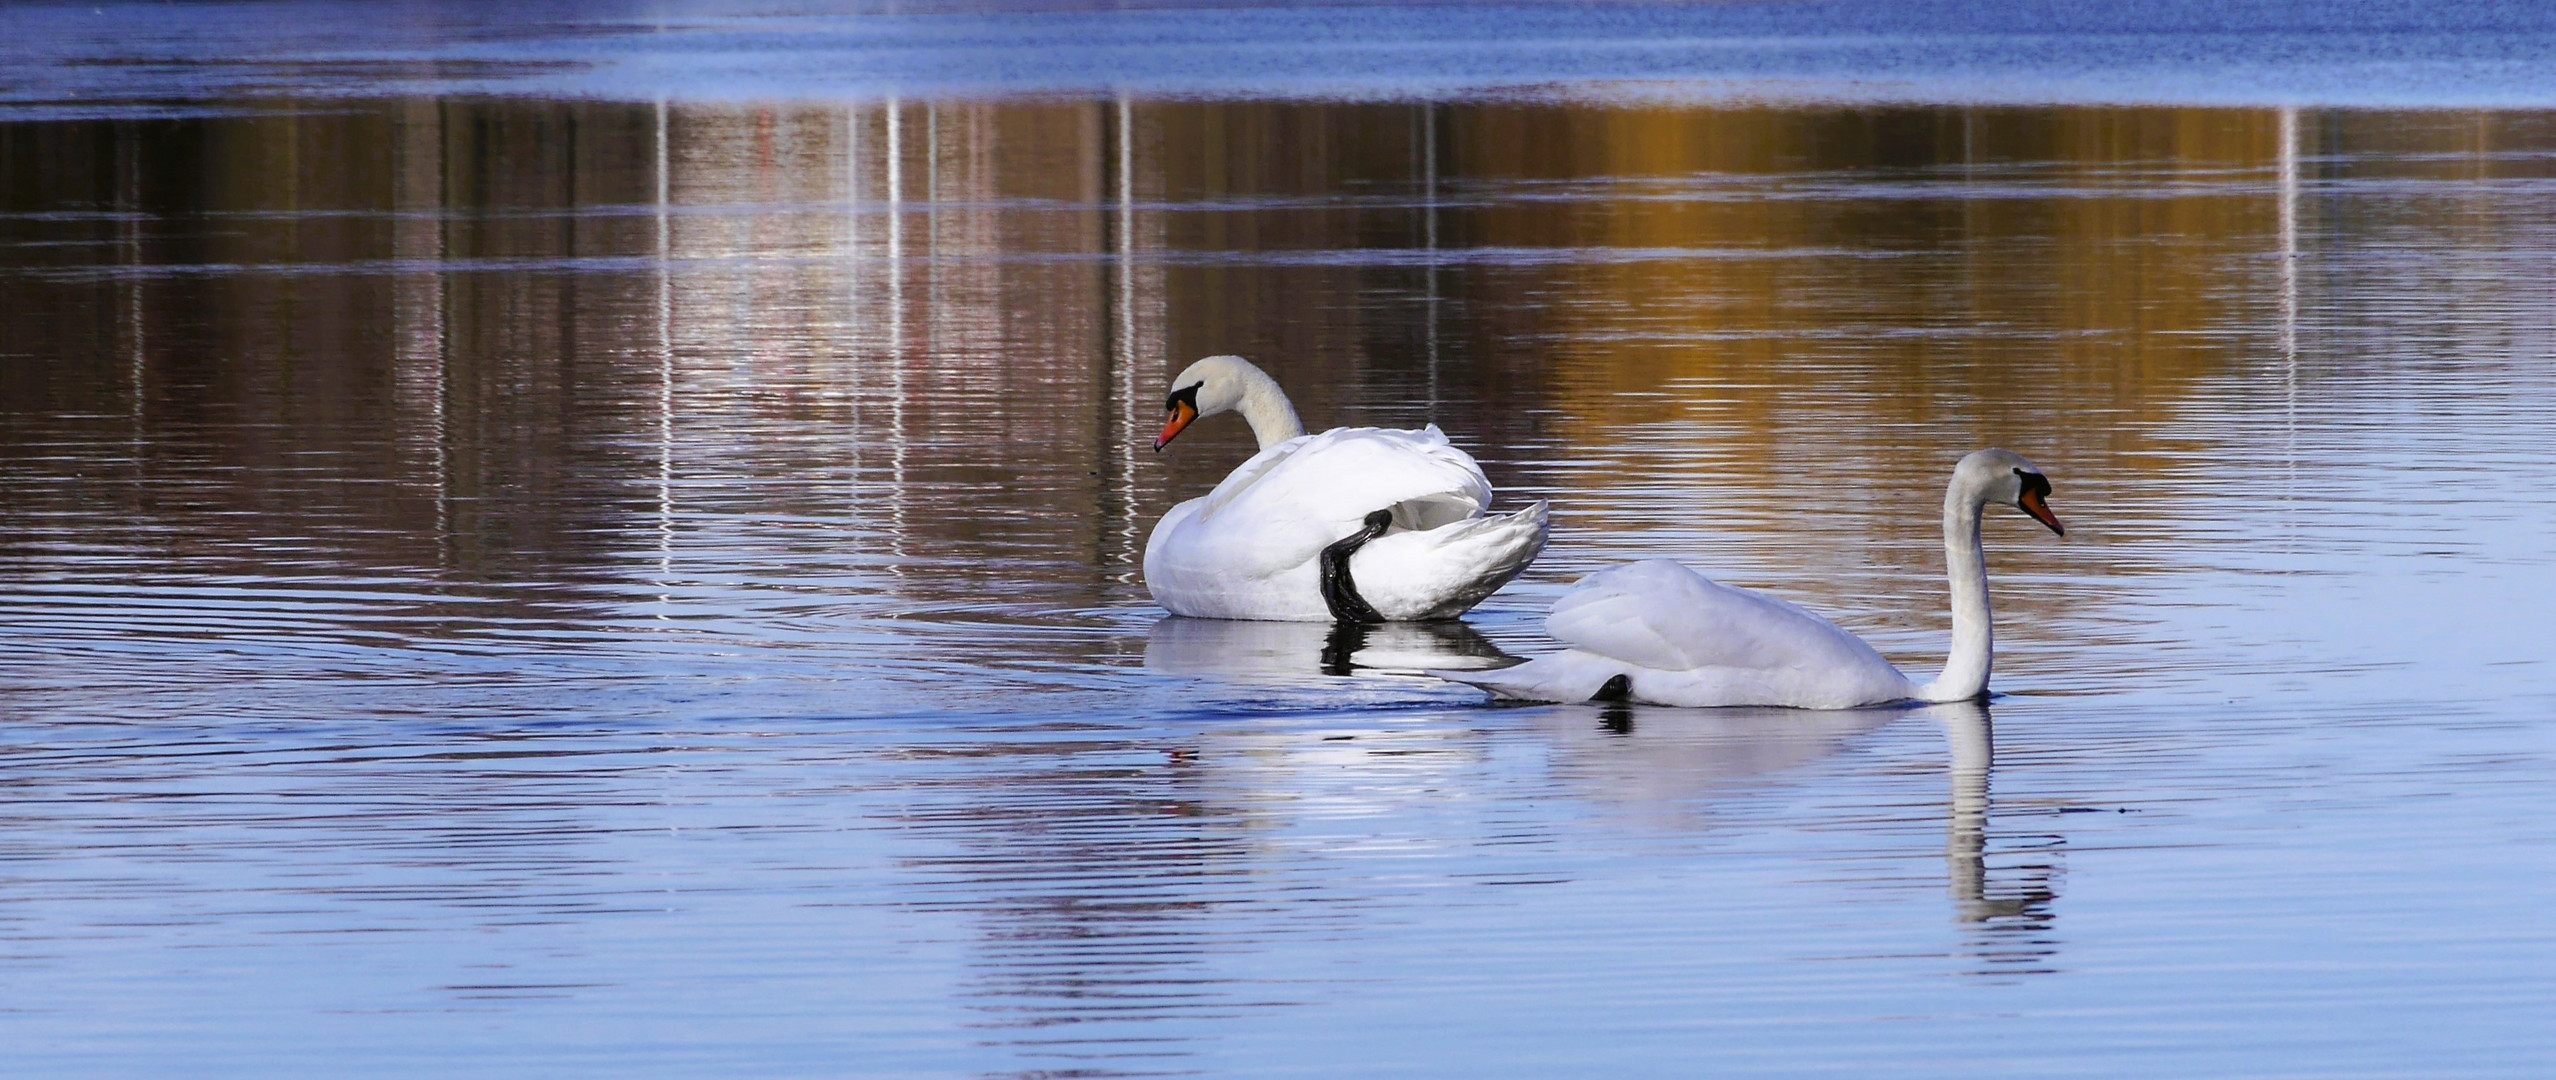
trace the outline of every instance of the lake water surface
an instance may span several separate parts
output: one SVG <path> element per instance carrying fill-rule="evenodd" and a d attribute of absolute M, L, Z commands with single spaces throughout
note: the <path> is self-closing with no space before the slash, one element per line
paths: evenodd
<path fill-rule="evenodd" d="M 1996 93 L 1899 54 L 1938 92 L 1733 94 L 1726 82 L 1630 88 L 1524 53 L 1507 87 L 1320 73 L 1261 90 L 1194 81 L 1200 55 L 1167 45 L 1132 60 L 1074 38 L 1055 77 L 970 89 L 930 75 L 929 42 L 824 76 L 777 60 L 766 83 L 650 83 L 616 22 L 513 23 L 365 62 L 226 65 L 171 32 L 68 31 L 80 7 L 15 12 L 55 72 L 0 85 L 0 1039 L 24 1075 L 2544 1076 L 2556 1071 L 2556 54 L 2544 27 L 2398 44 L 2393 78 L 2111 42 L 2171 71 L 2273 70 L 2298 96 L 2105 96 L 2016 61 Z M 1138 567 L 1153 520 L 1251 451 L 1238 420 L 1207 420 L 1161 455 L 1149 449 L 1168 375 L 1199 355 L 1240 352 L 1270 367 L 1312 425 L 1440 423 L 1515 504 L 1550 499 L 1552 548 L 1519 581 L 1458 623 L 1343 638 L 1324 627 L 1166 620 Z M 1543 609 L 1583 573 L 1670 556 L 1864 632 L 1910 670 L 1932 670 L 1946 644 L 1938 505 L 1949 466 L 1985 444 L 2048 470 L 2063 541 L 2016 514 L 1991 514 L 2000 696 L 1987 706 L 1830 713 L 1490 705 L 1417 666 L 1546 649 Z M 2528 61 L 2431 104 L 2368 101 L 2418 64 L 2479 48 Z M 308 30 L 274 9 L 188 9 L 246 39 Z M 1122 62 L 1151 74 L 1113 91 L 1074 73 Z"/>

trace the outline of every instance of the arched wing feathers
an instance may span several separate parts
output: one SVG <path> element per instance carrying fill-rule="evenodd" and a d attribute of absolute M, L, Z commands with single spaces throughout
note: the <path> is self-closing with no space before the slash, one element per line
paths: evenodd
<path fill-rule="evenodd" d="M 1643 667 L 1668 671 L 1725 668 L 1763 671 L 1886 663 L 1861 640 L 1827 620 L 1783 600 L 1718 584 L 1671 560 L 1650 560 L 1605 570 L 1586 577 L 1556 603 L 1545 624 L 1550 635 L 1579 649 Z"/>
<path fill-rule="evenodd" d="M 1480 513 L 1492 501 L 1490 485 L 1473 459 L 1433 425 L 1419 431 L 1341 427 L 1274 446 L 1239 467 L 1206 496 L 1195 520 L 1207 524 L 1227 515 L 1257 521 L 1305 519 L 1322 523 L 1322 534 L 1334 538 L 1352 531 L 1366 514 L 1414 499 L 1449 498 L 1471 504 L 1467 516 Z"/>

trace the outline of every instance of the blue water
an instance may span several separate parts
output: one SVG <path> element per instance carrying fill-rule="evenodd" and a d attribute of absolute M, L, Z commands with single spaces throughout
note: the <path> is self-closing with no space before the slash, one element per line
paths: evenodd
<path fill-rule="evenodd" d="M 2529 67 L 2398 110 L 2283 106 L 2304 70 L 2329 106 L 2415 91 L 2333 65 L 2381 37 L 2241 33 L 2190 52 L 2127 38 L 2083 91 L 2009 52 L 1925 51 L 1906 92 L 1818 82 L 1858 35 L 1933 24 L 2005 50 L 2073 10 L 1739 5 L 1691 9 L 1417 8 L 783 16 L 667 11 L 664 40 L 605 8 L 470 10 L 16 8 L 0 125 L 0 937 L 0 1031 L 11 1075 L 1145 1076 L 1158 1075 L 2543 1076 L 2556 1069 L 2556 667 L 2556 284 L 2556 129 Z M 1145 530 L 1249 453 L 1240 423 L 1217 417 L 1155 455 L 1162 379 L 1195 356 L 1233 350 L 1267 362 L 1313 424 L 1438 422 L 1485 463 L 1506 504 L 1555 502 L 1553 547 L 1461 625 L 1374 631 L 1329 675 L 1330 628 L 1165 620 L 1136 573 Z M 1992 443 L 2046 466 L 2065 540 L 2012 513 L 1988 521 L 2001 695 L 1985 708 L 1815 713 L 1491 705 L 1416 668 L 1546 647 L 1540 613 L 1581 573 L 1663 556 L 1830 613 L 1914 672 L 1940 663 L 1946 627 L 1936 511 L 1949 462 Z M 2426 57 L 2539 54 L 2538 9 L 2482 6 L 2388 41 Z M 1825 41 L 1647 61 L 1572 43 L 1666 24 Z M 1061 45 L 1037 77 L 988 76 L 970 53 L 1058 26 L 1143 44 L 1104 86 L 1101 46 Z M 1446 71 L 1407 62 L 1423 24 L 1538 44 Z M 2135 9 L 2167 28 L 2299 15 L 2223 4 Z M 1713 81 L 1742 68 L 1802 75 L 1803 95 L 1753 102 Z M 1275 38 L 1285 77 L 1233 69 L 1214 43 Z M 379 67 L 213 62 L 328 50 L 396 58 Z M 422 55 L 575 61 L 417 74 Z M 838 68 L 850 40 L 928 32 L 976 44 L 881 46 Z"/>
<path fill-rule="evenodd" d="M 2007 104 L 2097 103 L 2545 109 L 2556 99 L 2556 9 L 2524 2 L 2152 0 L 2112 5 L 1938 0 L 1913 2 L 1549 3 L 1355 2 L 1297 5 L 1234 3 L 525 3 L 500 6 L 366 3 L 30 4 L 1 13 L 0 104 L 45 115 L 163 112 L 242 96 L 507 95 L 744 101 L 944 96 L 1129 94 L 1240 99 L 1589 98 Z"/>

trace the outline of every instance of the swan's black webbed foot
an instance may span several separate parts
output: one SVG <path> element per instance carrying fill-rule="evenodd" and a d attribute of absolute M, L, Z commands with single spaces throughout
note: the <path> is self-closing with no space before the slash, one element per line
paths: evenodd
<path fill-rule="evenodd" d="M 1629 674 L 1619 673 L 1609 678 L 1588 700 L 1592 702 L 1609 703 L 1619 703 L 1629 701 L 1631 694 L 1631 680 Z"/>
<path fill-rule="evenodd" d="M 1389 509 L 1372 512 L 1364 518 L 1362 529 L 1326 547 L 1319 558 L 1321 595 L 1336 621 L 1365 624 L 1385 622 L 1385 618 L 1360 596 L 1349 566 L 1350 557 L 1369 541 L 1383 534 L 1391 524 L 1392 516 Z"/>

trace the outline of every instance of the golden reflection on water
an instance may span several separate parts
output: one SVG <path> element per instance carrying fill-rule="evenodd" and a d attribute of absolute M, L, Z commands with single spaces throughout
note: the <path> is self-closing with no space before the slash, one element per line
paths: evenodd
<path fill-rule="evenodd" d="M 2504 211 L 2474 193 L 2547 173 L 2543 117 L 2203 109 L 1703 108 L 1585 106 L 898 102 L 772 107 L 401 100 L 210 119 L 6 124 L 12 270 L 0 279 L 9 352 L 49 359 L 0 376 L 21 473 L 54 445 L 128 480 L 105 491 L 41 485 L 9 530 L 22 538 L 103 495 L 175 565 L 270 569 L 276 528 L 341 560 L 451 580 L 671 581 L 685 558 L 785 522 L 863 552 L 848 574 L 891 606 L 967 605 L 1028 576 L 1050 606 L 1080 608 L 1139 600 L 1134 558 L 1152 518 L 1248 453 L 1241 425 L 1213 425 L 1165 456 L 1139 449 L 1167 368 L 1207 352 L 1241 351 L 1273 366 L 1314 423 L 1441 421 L 1523 493 L 1555 496 L 1596 545 L 1778 540 L 1793 584 L 1848 611 L 1903 607 L 1934 558 L 1929 492 L 1962 449 L 2002 443 L 2042 459 L 2096 538 L 2129 478 L 2169 475 L 2214 435 L 2179 419 L 2188 405 L 2296 412 L 2297 266 L 2339 236 L 2404 222 L 2385 213 L 2330 221 L 2319 208 L 2338 183 L 2442 183 L 2452 210 L 2420 221 L 2442 244 L 2493 243 Z M 2018 545 L 2013 572 L 2046 575 L 2081 551 Z"/>
<path fill-rule="evenodd" d="M 0 513 L 5 543 L 78 550 L 117 568 L 248 577 L 369 567 L 415 615 L 376 624 L 397 635 L 464 635 L 499 614 L 524 626 L 704 618 L 704 597 L 813 626 L 855 615 L 1083 611 L 1144 602 L 1135 558 L 1152 520 L 1250 452 L 1242 425 L 1211 422 L 1166 455 L 1143 450 L 1166 369 L 1208 352 L 1242 351 L 1276 370 L 1313 424 L 1441 422 L 1517 496 L 1556 499 L 1563 538 L 1512 594 L 1535 604 L 1555 582 L 1619 557 L 1674 554 L 1824 606 L 1923 667 L 1940 626 L 1932 495 L 1947 461 L 1984 443 L 2018 448 L 2050 468 L 2075 533 L 2066 544 L 1994 535 L 2000 578 L 2058 584 L 2000 593 L 2008 612 L 2041 629 L 2160 564 L 2153 545 L 2184 528 L 2201 458 L 2269 454 L 2295 483 L 2300 396 L 2351 370 L 2350 324 L 2318 296 L 2363 288 L 2340 248 L 2528 252 L 2536 226 L 2503 194 L 2548 177 L 2546 116 L 2218 109 L 1677 107 L 1112 101 L 772 106 L 396 100 L 312 111 L 259 101 L 218 119 L 5 124 L 6 351 L 46 361 L 0 370 L 1 448 L 26 495 Z M 2460 269 L 2480 259 L 2381 263 L 2405 295 L 2452 289 L 2486 335 L 2535 301 L 2530 278 Z"/>
<path fill-rule="evenodd" d="M 1107 701 L 1010 741 L 967 731 L 936 752 L 871 732 L 880 813 L 921 838 L 882 891 L 977 920 L 969 1005 L 990 1027 L 1030 1029 L 1266 1003 L 1216 958 L 1282 931 L 1356 940 L 1369 910 L 1430 911 L 1448 848 L 1556 844 L 1532 797 L 1681 834 L 1714 832 L 1721 801 L 1868 746 L 1896 714 L 1677 721 L 1631 710 L 1396 714 L 1435 688 L 1378 674 L 1533 646 L 1531 611 L 1576 572 L 1627 556 L 1680 556 L 1835 613 L 1920 669 L 1942 626 L 1934 492 L 1960 451 L 2003 443 L 2051 469 L 2068 542 L 1993 525 L 1998 596 L 2021 685 L 2050 695 L 2194 681 L 2194 646 L 2125 630 L 2173 600 L 2126 601 L 2129 584 L 2304 533 L 2222 525 L 2224 486 L 2281 515 L 2318 440 L 2405 419 L 2390 410 L 2447 355 L 2503 366 L 2406 409 L 2428 423 L 2544 377 L 2544 273 L 2548 224 L 2516 197 L 2556 175 L 2556 126 L 2540 115 L 2173 109 L 926 101 L 784 107 L 401 99 L 334 106 L 242 101 L 243 115 L 180 121 L 0 123 L 0 482 L 0 557 L 16 575 L 6 709 L 74 693 L 94 713 L 303 721 L 304 713 L 539 716 L 563 695 L 593 710 L 755 712 L 763 692 L 824 714 L 1038 711 L 1019 672 Z M 1228 350 L 1276 370 L 1312 424 L 1441 422 L 1517 497 L 1556 498 L 1565 526 L 1543 565 L 1466 627 L 1363 638 L 1157 623 L 1133 571 L 1151 521 L 1250 452 L 1242 425 L 1207 423 L 1163 456 L 1143 449 L 1168 370 Z M 1963 969 L 1993 975 L 2058 969 L 2058 828 L 1992 818 L 1985 715 L 1919 811 L 1929 917 L 1956 922 Z M 1298 718 L 1269 728 L 1178 718 L 1203 735 L 1068 738 L 1170 700 L 1199 714 L 1275 701 Z M 560 654 L 601 655 L 629 698 L 562 684 Z M 479 644 L 497 670 L 419 667 L 418 652 Z M 670 662 L 744 697 L 657 695 Z M 2401 336 L 2393 315 L 2430 304 L 2469 313 Z M 612 812 L 567 796 L 548 833 Z M 437 698 L 412 688 L 460 671 L 482 680 Z M 818 730 L 810 768 L 853 737 Z"/>

